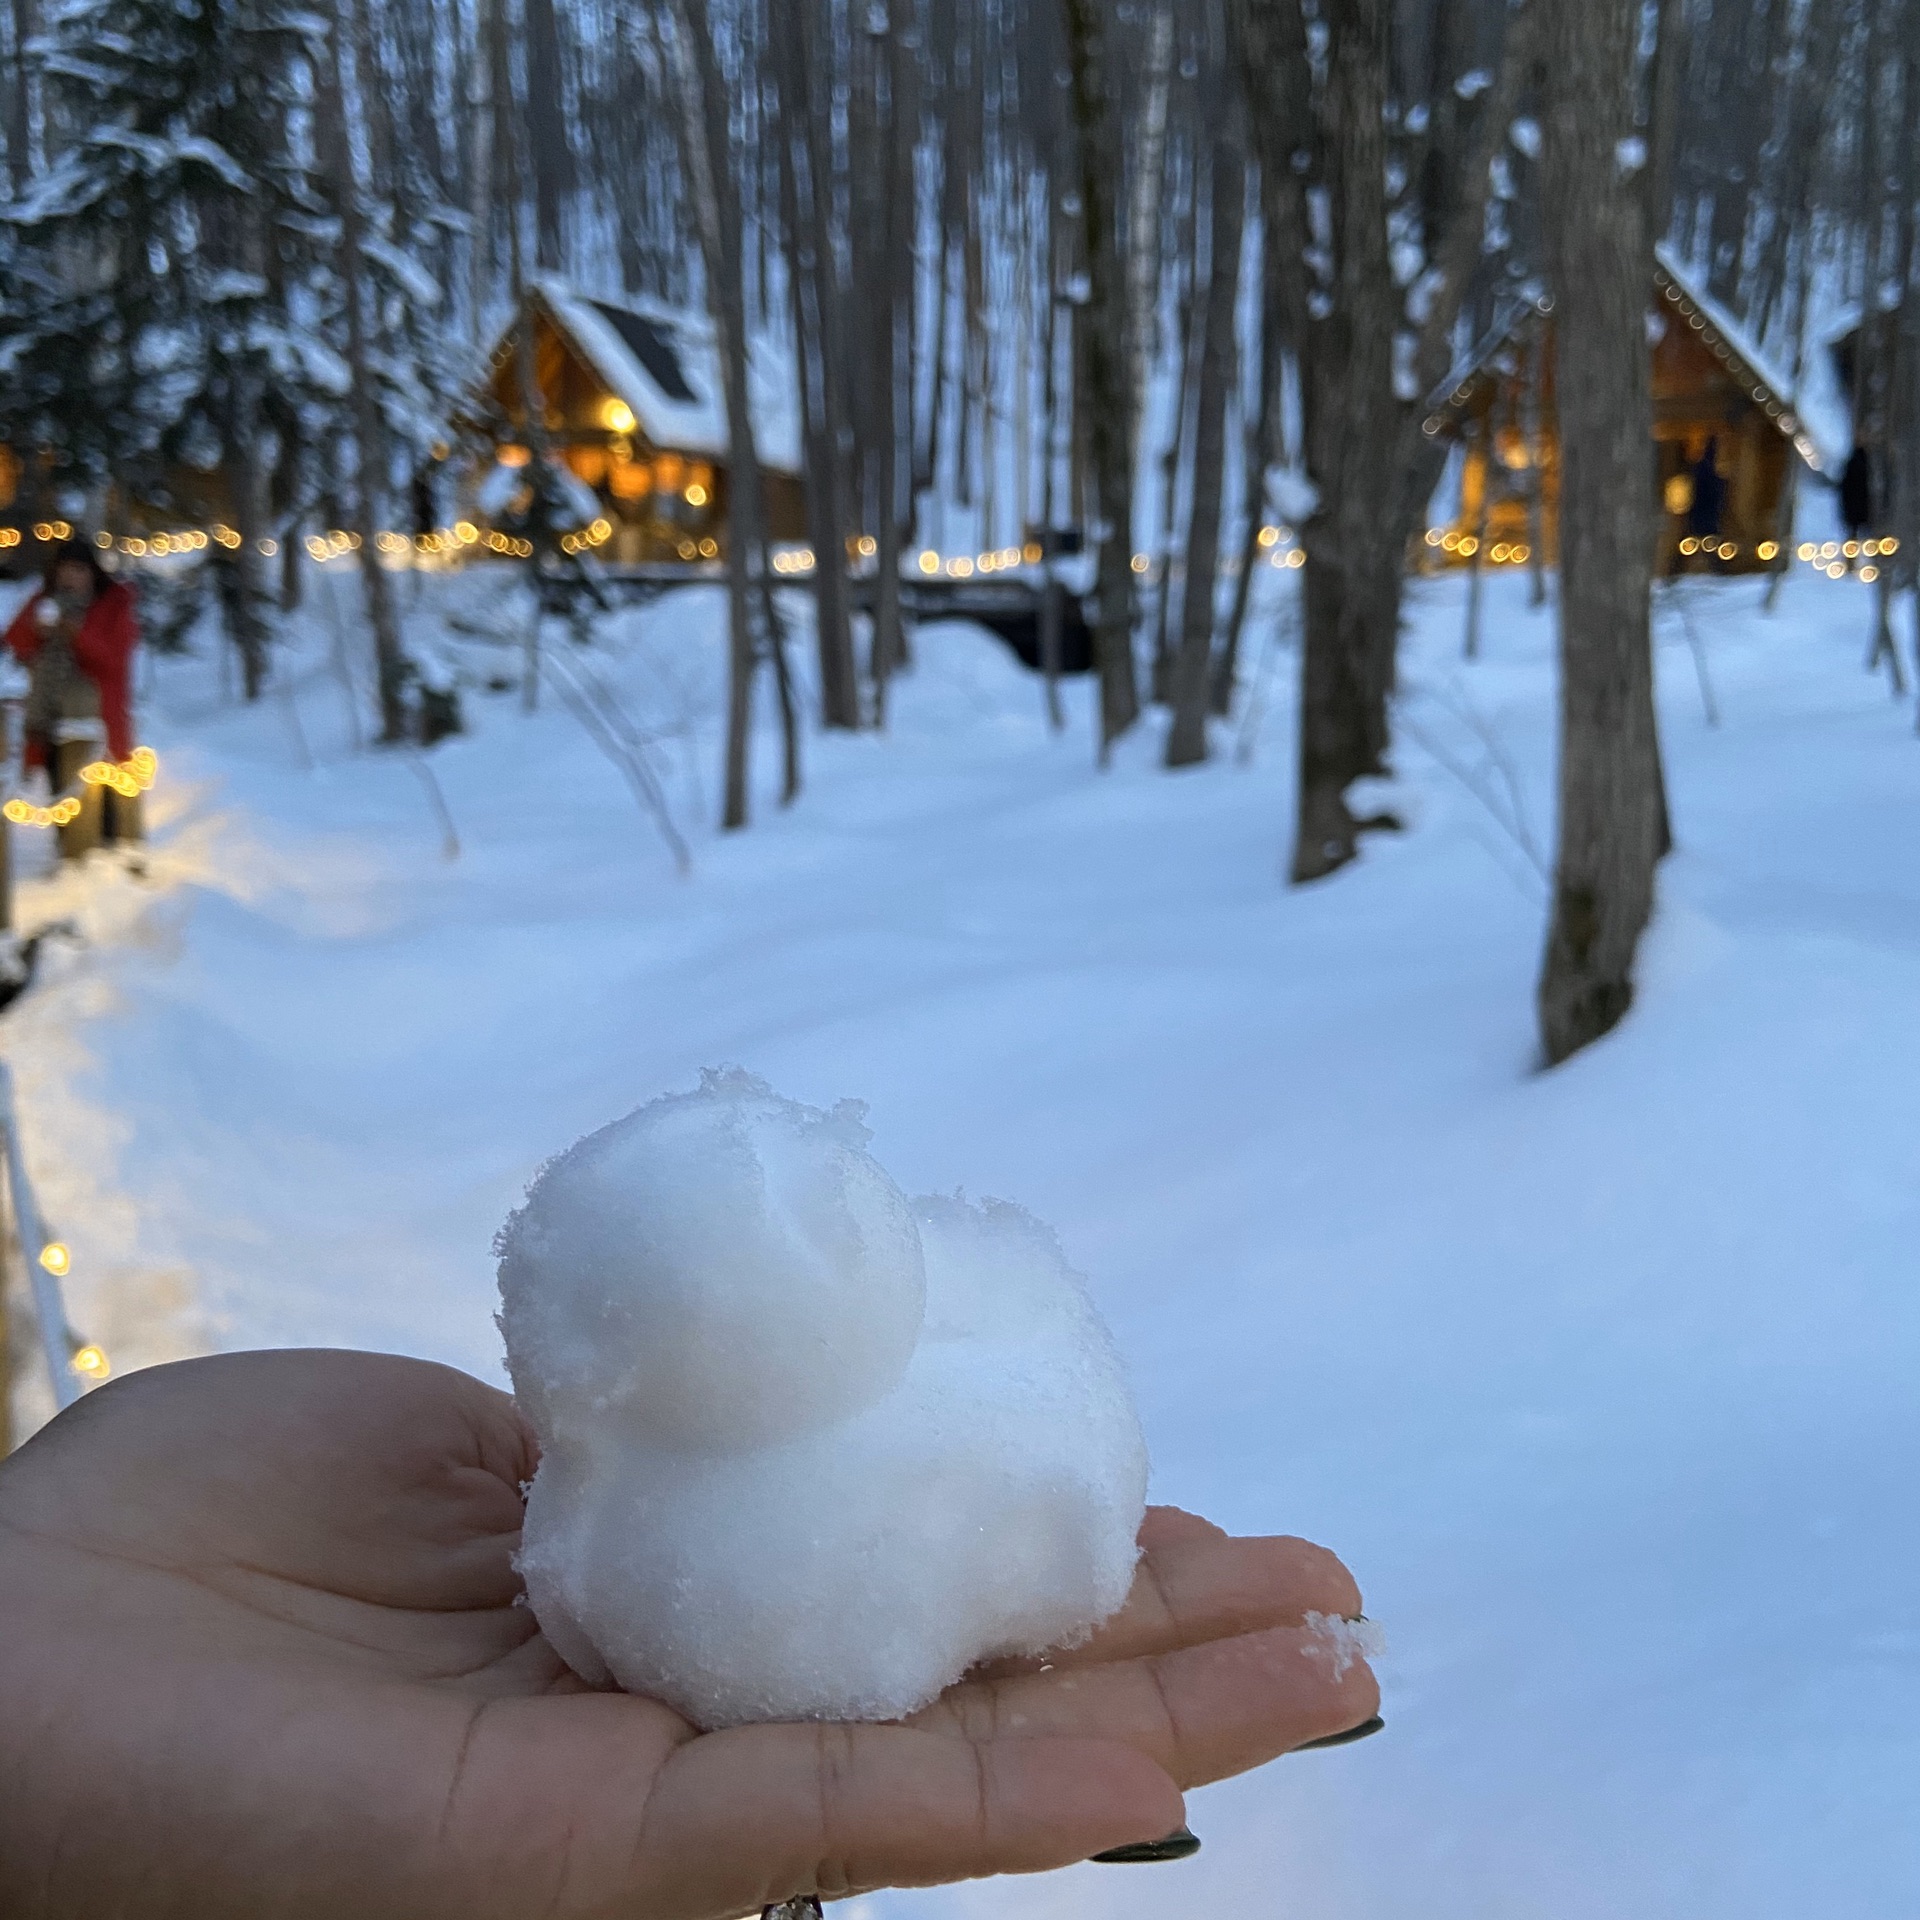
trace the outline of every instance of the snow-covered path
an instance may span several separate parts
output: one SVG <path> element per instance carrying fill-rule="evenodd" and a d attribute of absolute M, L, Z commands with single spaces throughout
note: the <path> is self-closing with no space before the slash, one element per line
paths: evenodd
<path fill-rule="evenodd" d="M 476 733 L 432 757 L 465 849 L 451 864 L 409 764 L 348 755 L 340 694 L 316 650 L 293 705 L 225 709 L 195 663 L 161 663 L 150 702 L 169 810 L 151 889 L 109 879 L 61 883 L 97 935 L 7 1020 L 50 1204 L 77 1248 L 77 1313 L 126 1363 L 209 1343 L 346 1342 L 424 1352 L 497 1377 L 488 1239 L 546 1153 L 706 1064 L 739 1061 L 805 1100 L 869 1099 L 878 1155 L 905 1185 L 1017 1197 L 1060 1228 L 1133 1364 L 1163 1497 L 1245 1529 L 1309 1532 L 1349 1557 L 1391 1639 L 1387 1735 L 1195 1796 L 1198 1861 L 878 1900 L 886 1915 L 1277 1914 L 1315 1920 L 1880 1920 L 1920 1910 L 1920 1408 L 1920 1019 L 1920 742 L 1860 664 L 1865 589 L 1799 577 L 1769 620 L 1746 582 L 1706 594 L 1697 611 L 1725 724 L 1709 730 L 1677 626 L 1662 638 L 1663 709 L 1677 833 L 1639 1006 L 1620 1034 L 1553 1076 L 1532 1073 L 1530 999 L 1545 891 L 1521 843 L 1550 843 L 1551 623 L 1497 577 L 1484 661 L 1460 666 L 1458 582 L 1418 588 L 1400 793 L 1414 829 L 1306 893 L 1278 884 L 1290 785 L 1278 687 L 1254 763 L 1164 777 L 1142 739 L 1107 777 L 1090 771 L 1083 712 L 1064 741 L 1045 735 L 1035 686 L 972 629 L 929 629 L 890 738 L 812 742 L 804 802 L 726 842 L 700 830 L 686 881 L 568 714 L 475 694 Z M 712 605 L 683 597 L 627 622 L 610 678 L 635 711 L 693 732 L 698 754 L 662 747 L 684 818 L 710 768 Z"/>

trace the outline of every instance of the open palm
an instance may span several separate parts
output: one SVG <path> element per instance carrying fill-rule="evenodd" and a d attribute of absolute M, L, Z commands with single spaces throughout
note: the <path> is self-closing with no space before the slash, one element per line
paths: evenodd
<path fill-rule="evenodd" d="M 368 1353 L 289 1351 L 222 1356 L 141 1372 L 91 1395 L 0 1466 L 0 1911 L 13 1920 L 526 1920 L 706 1920 L 792 1897 L 1050 1868 L 1179 1827 L 1183 1791 L 1368 1719 L 1378 1695 L 1364 1663 L 1343 1663 L 1303 1616 L 1357 1612 L 1358 1591 L 1333 1557 L 1298 1540 L 1237 1540 L 1171 1509 L 1150 1512 L 1133 1598 L 1091 1643 L 1064 1656 L 972 1675 L 906 1724 L 879 1726 L 774 1725 L 703 1734 L 657 1701 L 590 1690 L 556 1657 L 523 1604 L 512 1560 L 536 1447 L 507 1396 L 449 1368 Z"/>

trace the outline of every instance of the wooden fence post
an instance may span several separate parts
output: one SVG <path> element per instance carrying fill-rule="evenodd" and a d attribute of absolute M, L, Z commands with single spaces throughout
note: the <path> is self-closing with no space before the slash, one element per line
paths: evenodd
<path fill-rule="evenodd" d="M 103 786 L 79 783 L 79 769 L 99 757 L 99 742 L 91 737 L 70 740 L 56 735 L 51 773 L 51 785 L 55 798 L 75 787 L 81 810 L 75 818 L 57 829 L 62 859 L 75 862 L 101 844 L 105 793 Z"/>
<path fill-rule="evenodd" d="M 0 935 L 13 930 L 13 865 L 11 857 L 11 823 L 0 817 Z M 11 797 L 15 789 L 13 776 L 11 727 L 12 707 L 10 703 L 0 703 L 0 803 Z M 4 1452 L 4 1435 L 0 1433 L 0 1452 Z M 5 1312 L 0 1302 L 0 1320 Z"/>

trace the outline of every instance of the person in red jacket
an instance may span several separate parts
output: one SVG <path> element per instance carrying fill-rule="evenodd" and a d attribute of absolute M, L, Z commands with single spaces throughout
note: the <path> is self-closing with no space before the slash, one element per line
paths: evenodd
<path fill-rule="evenodd" d="M 56 783 L 61 772 L 55 747 L 63 723 L 97 718 L 104 727 L 107 755 L 124 761 L 135 748 L 129 693 L 131 659 L 139 637 L 133 594 L 106 574 L 92 546 L 73 539 L 57 547 L 45 571 L 43 588 L 23 606 L 5 634 L 5 644 L 31 671 L 31 685 L 26 708 L 26 765 L 45 766 Z"/>

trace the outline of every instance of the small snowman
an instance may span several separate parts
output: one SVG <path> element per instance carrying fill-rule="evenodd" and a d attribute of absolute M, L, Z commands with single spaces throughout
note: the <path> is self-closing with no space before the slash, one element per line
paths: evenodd
<path fill-rule="evenodd" d="M 515 1392 L 543 1447 L 526 1514 L 521 1560 L 531 1606 L 553 1646 L 583 1678 L 662 1699 L 705 1730 L 775 1719 L 887 1720 L 912 1713 L 982 1660 L 1073 1644 L 1120 1607 L 1134 1573 L 1148 1466 L 1138 1420 L 1111 1340 L 1050 1230 L 1011 1204 L 905 1196 L 871 1155 L 859 1105 L 813 1109 L 738 1070 L 708 1073 L 696 1092 L 659 1099 L 581 1141 L 547 1165 L 497 1239 L 503 1329 Z"/>

